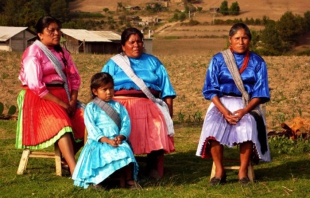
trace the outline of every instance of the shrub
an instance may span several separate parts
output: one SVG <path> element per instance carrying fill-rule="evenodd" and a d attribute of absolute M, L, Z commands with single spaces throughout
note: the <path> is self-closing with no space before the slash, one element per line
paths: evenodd
<path fill-rule="evenodd" d="M 309 140 L 305 140 L 301 138 L 296 140 L 293 140 L 283 136 L 274 136 L 276 137 L 269 138 L 269 143 L 270 149 L 279 154 L 288 154 L 292 155 L 297 154 L 308 152 L 310 152 L 310 147 Z"/>

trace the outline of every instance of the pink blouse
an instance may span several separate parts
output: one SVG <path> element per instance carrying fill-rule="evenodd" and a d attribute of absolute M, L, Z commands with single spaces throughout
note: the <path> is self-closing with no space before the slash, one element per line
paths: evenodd
<path fill-rule="evenodd" d="M 38 46 L 33 44 L 27 48 L 23 54 L 21 63 L 22 67 L 20 71 L 19 78 L 23 85 L 27 85 L 30 90 L 31 90 L 40 97 L 42 97 L 48 93 L 46 85 L 53 82 L 65 82 L 61 78 L 57 73 L 52 63 L 44 53 Z M 55 51 L 54 48 L 49 48 L 61 63 L 63 68 L 63 72 L 66 74 L 68 82 L 69 90 L 71 93 L 71 90 L 79 90 L 80 85 L 81 83 L 81 79 L 76 67 L 72 60 L 70 55 L 68 51 L 63 49 L 65 59 L 67 60 L 67 70 L 61 58 L 62 54 Z"/>

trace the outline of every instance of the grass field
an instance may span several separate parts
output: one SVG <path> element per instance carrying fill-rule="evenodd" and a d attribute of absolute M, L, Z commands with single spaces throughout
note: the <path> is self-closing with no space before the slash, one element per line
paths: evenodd
<path fill-rule="evenodd" d="M 280 153 L 283 149 L 278 147 L 275 142 L 271 142 L 272 159 L 272 163 L 261 163 L 255 167 L 256 182 L 242 187 L 238 182 L 237 171 L 227 171 L 228 179 L 228 183 L 224 185 L 213 187 L 208 186 L 212 161 L 210 160 L 204 160 L 195 156 L 195 152 L 200 132 L 200 125 L 176 125 L 176 131 L 175 140 L 176 152 L 165 157 L 165 177 L 158 181 L 150 180 L 144 177 L 140 177 L 140 183 L 144 189 L 138 190 L 132 190 L 113 188 L 106 190 L 81 189 L 73 186 L 73 182 L 68 175 L 61 177 L 55 175 L 54 160 L 30 158 L 24 175 L 16 175 L 17 168 L 21 155 L 21 150 L 14 149 L 15 139 L 15 132 L 16 122 L 11 120 L 9 121 L 0 120 L 0 130 L 1 134 L 0 139 L 0 185 L 1 197 L 68 197 L 145 197 L 163 198 L 170 197 L 233 197 L 268 197 L 272 198 L 277 197 L 309 197 L 310 191 L 310 171 L 308 167 L 310 166 L 310 147 L 308 142 L 298 143 L 291 147 L 295 150 L 290 153 Z M 225 149 L 225 156 L 231 158 L 237 157 L 237 149 Z M 303 146 L 303 151 L 297 148 Z M 143 169 L 143 163 L 140 168 Z"/>

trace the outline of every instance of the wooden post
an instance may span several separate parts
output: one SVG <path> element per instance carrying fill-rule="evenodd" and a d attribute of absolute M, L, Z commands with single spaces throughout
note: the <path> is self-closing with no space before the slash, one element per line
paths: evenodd
<path fill-rule="evenodd" d="M 85 38 L 83 41 L 83 52 L 86 53 Z"/>

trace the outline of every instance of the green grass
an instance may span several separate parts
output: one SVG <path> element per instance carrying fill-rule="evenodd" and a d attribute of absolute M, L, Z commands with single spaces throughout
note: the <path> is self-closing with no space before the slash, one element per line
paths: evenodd
<path fill-rule="evenodd" d="M 289 140 L 282 139 L 275 141 L 271 141 L 272 163 L 261 163 L 253 168 L 255 169 L 256 182 L 243 187 L 238 182 L 237 171 L 227 171 L 228 178 L 228 183 L 224 185 L 213 187 L 208 186 L 212 162 L 211 160 L 205 160 L 195 156 L 195 152 L 200 134 L 201 124 L 188 125 L 182 125 L 178 124 L 175 126 L 176 130 L 175 140 L 176 152 L 165 157 L 165 177 L 159 181 L 155 181 L 144 178 L 140 181 L 143 188 L 142 190 L 131 190 L 115 188 L 108 190 L 103 190 L 83 189 L 73 186 L 73 182 L 68 175 L 61 177 L 55 176 L 54 160 L 48 159 L 38 159 L 30 158 L 24 175 L 17 175 L 16 173 L 21 155 L 21 150 L 14 149 L 16 121 L 8 120 L 0 120 L 0 197 L 107 197 L 205 197 L 310 197 L 310 165 L 309 142 L 303 142 L 296 144 L 290 144 L 293 150 L 301 145 L 307 149 L 285 152 L 281 152 L 280 142 L 284 143 Z M 225 149 L 225 157 L 230 158 L 238 157 L 238 149 Z M 140 168 L 143 169 L 143 163 Z"/>

